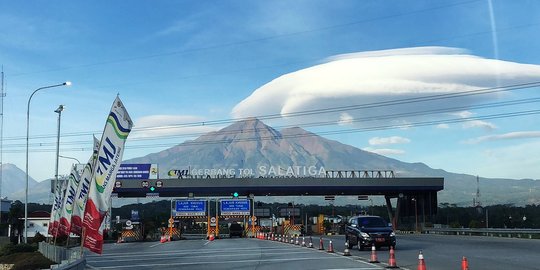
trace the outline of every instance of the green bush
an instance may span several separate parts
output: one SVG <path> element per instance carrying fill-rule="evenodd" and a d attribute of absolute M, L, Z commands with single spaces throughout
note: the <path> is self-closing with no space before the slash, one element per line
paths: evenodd
<path fill-rule="evenodd" d="M 55 263 L 46 258 L 39 252 L 26 252 L 24 253 L 18 253 L 0 257 L 0 264 L 14 264 L 12 270 L 22 270 L 43 269 L 50 269 L 50 266 Z"/>
<path fill-rule="evenodd" d="M 11 244 L 8 244 L 0 249 L 0 256 L 5 256 L 11 254 L 29 252 L 33 252 L 38 250 L 37 245 L 27 244 L 19 244 L 15 245 Z"/>
<path fill-rule="evenodd" d="M 46 240 L 46 237 L 38 232 L 37 232 L 33 238 L 32 239 L 32 243 L 37 243 L 42 242 Z"/>

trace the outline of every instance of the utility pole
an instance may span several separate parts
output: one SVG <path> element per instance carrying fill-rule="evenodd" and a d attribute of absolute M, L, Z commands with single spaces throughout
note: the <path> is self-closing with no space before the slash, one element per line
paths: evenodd
<path fill-rule="evenodd" d="M 475 200 L 475 205 L 473 206 L 477 207 L 481 207 L 480 196 L 479 180 L 479 176 L 476 177 L 477 184 L 477 188 Z"/>
<path fill-rule="evenodd" d="M 1 89 L 0 96 L 1 99 L 0 104 L 0 154 L 0 225 L 2 222 L 2 200 L 3 172 L 3 124 L 4 116 L 3 111 L 4 97 L 6 96 L 4 86 L 4 74 L 3 67 L 2 65 L 1 76 L 1 80 L 0 85 Z"/>

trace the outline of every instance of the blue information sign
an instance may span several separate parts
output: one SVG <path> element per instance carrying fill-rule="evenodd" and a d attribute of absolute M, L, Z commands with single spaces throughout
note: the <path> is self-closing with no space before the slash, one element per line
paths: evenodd
<path fill-rule="evenodd" d="M 121 164 L 118 170 L 116 175 L 116 179 L 123 180 L 136 180 L 157 179 L 158 172 L 157 168 L 157 164 Z"/>
<path fill-rule="evenodd" d="M 246 199 L 235 199 L 231 200 L 222 200 L 220 201 L 221 211 L 221 215 L 227 216 L 228 215 L 250 215 L 250 200 Z"/>
<path fill-rule="evenodd" d="M 176 216 L 206 216 L 206 208 L 207 202 L 203 200 L 178 200 L 180 201 L 176 201 Z"/>

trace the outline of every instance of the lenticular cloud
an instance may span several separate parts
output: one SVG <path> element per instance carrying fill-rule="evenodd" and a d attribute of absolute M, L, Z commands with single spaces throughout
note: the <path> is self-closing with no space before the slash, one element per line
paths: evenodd
<path fill-rule="evenodd" d="M 334 56 L 325 63 L 280 76 L 259 88 L 233 108 L 232 116 L 236 118 L 272 114 L 284 114 L 314 109 L 354 105 L 407 98 L 412 98 L 438 94 L 455 93 L 479 89 L 540 81 L 540 66 L 483 58 L 473 55 L 462 49 L 443 47 L 418 47 L 410 48 L 356 53 Z M 420 104 L 404 105 L 396 107 L 372 108 L 368 111 L 352 113 L 350 117 L 362 117 L 404 112 L 422 109 L 440 108 L 442 104 L 454 103 L 467 106 L 479 101 L 497 97 L 497 95 L 489 96 L 467 96 L 454 101 L 443 100 Z M 324 116 L 340 120 L 340 114 Z M 397 118 L 393 121 L 406 121 Z"/>

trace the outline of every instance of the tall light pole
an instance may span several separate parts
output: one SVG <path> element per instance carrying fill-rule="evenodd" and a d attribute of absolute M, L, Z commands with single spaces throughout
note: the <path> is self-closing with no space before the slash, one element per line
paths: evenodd
<path fill-rule="evenodd" d="M 82 164 L 77 158 L 65 156 L 63 155 L 57 155 L 61 158 L 70 159 L 76 161 L 78 165 L 79 164 Z"/>
<path fill-rule="evenodd" d="M 64 105 L 59 105 L 59 107 L 53 112 L 58 113 L 57 136 L 56 155 L 55 175 L 54 191 L 53 194 L 56 194 L 57 191 L 58 179 L 59 181 L 58 177 L 59 157 L 59 152 L 60 134 L 61 114 L 64 109 Z"/>
<path fill-rule="evenodd" d="M 24 243 L 28 243 L 27 242 L 28 229 L 27 231 L 28 224 L 28 194 L 29 174 L 28 170 L 29 158 L 29 121 L 30 103 L 32 98 L 35 93 L 41 90 L 51 88 L 63 86 L 70 86 L 71 82 L 68 81 L 60 84 L 52 85 L 39 88 L 33 91 L 28 100 L 27 106 L 26 137 L 26 177 L 25 200 L 25 206 L 24 239 Z"/>

